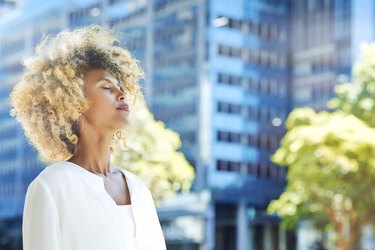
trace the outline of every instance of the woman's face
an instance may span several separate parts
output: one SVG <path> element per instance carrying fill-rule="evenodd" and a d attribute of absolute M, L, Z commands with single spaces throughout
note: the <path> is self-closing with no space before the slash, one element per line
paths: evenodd
<path fill-rule="evenodd" d="M 87 122 L 96 129 L 104 132 L 112 133 L 120 129 L 126 128 L 130 123 L 129 107 L 125 102 L 125 94 L 116 78 L 107 71 L 103 69 L 89 69 L 84 76 L 84 92 L 89 101 L 90 105 L 89 109 L 84 113 L 84 117 Z"/>

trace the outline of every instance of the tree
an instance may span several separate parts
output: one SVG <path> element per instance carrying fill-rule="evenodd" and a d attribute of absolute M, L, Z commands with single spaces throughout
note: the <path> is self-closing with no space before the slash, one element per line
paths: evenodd
<path fill-rule="evenodd" d="M 337 96 L 328 103 L 329 107 L 338 110 L 332 113 L 324 112 L 317 113 L 311 109 L 307 108 L 296 109 L 290 114 L 286 123 L 287 132 L 281 142 L 281 146 L 273 155 L 272 160 L 277 164 L 288 167 L 288 183 L 285 191 L 278 200 L 271 202 L 268 209 L 272 212 L 276 212 L 284 218 L 283 225 L 289 228 L 294 227 L 299 219 L 306 218 L 315 223 L 316 226 L 321 227 L 330 224 L 336 233 L 338 247 L 343 250 L 351 249 L 359 239 L 361 230 L 365 225 L 374 224 L 375 218 L 372 211 L 375 204 L 375 190 L 372 183 L 375 178 L 375 56 L 375 44 L 362 46 L 362 58 L 355 66 L 353 72 L 355 82 L 339 85 L 336 89 Z"/>
<path fill-rule="evenodd" d="M 281 147 L 274 154 L 272 160 L 277 164 L 288 167 L 288 183 L 285 191 L 278 200 L 272 201 L 269 207 L 269 211 L 278 213 L 284 220 L 284 226 L 291 227 L 295 226 L 298 219 L 307 218 L 321 226 L 329 222 L 332 226 L 337 236 L 338 249 L 347 250 L 359 239 L 361 229 L 371 221 L 375 221 L 373 210 L 375 206 L 375 190 L 372 183 L 375 178 L 375 130 L 368 127 L 365 123 L 354 116 L 338 111 L 333 113 L 323 112 L 317 113 L 313 110 L 308 108 L 302 108 L 294 111 L 290 114 L 286 124 L 288 131 L 282 141 Z"/>
<path fill-rule="evenodd" d="M 182 152 L 177 151 L 181 145 L 181 140 L 177 133 L 165 127 L 163 122 L 155 120 L 152 114 L 149 112 L 143 99 L 138 98 L 134 108 L 135 112 L 131 112 L 131 131 L 127 134 L 126 145 L 119 143 L 114 147 L 112 158 L 114 165 L 126 169 L 140 177 L 150 189 L 157 204 L 164 196 L 172 195 L 176 192 L 183 192 L 189 190 L 194 174 L 193 168 L 186 159 Z"/>

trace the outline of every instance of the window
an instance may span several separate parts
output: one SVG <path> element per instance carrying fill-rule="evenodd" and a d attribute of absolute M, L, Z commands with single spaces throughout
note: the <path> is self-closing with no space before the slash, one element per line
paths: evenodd
<path fill-rule="evenodd" d="M 242 49 L 238 48 L 231 47 L 229 52 L 229 56 L 236 57 L 241 57 L 241 50 Z"/>
<path fill-rule="evenodd" d="M 263 106 L 264 107 L 260 107 L 260 112 L 259 112 L 260 114 L 259 121 L 267 122 L 268 112 L 268 108 Z"/>
<path fill-rule="evenodd" d="M 269 84 L 270 86 L 270 95 L 277 96 L 278 90 L 278 85 L 277 80 L 271 79 Z"/>
<path fill-rule="evenodd" d="M 261 51 L 260 53 L 259 64 L 262 65 L 266 66 L 268 63 L 268 51 Z"/>
<path fill-rule="evenodd" d="M 257 23 L 253 23 L 251 26 L 252 33 L 259 35 L 260 33 L 260 25 Z"/>
<path fill-rule="evenodd" d="M 241 27 L 241 31 L 242 31 L 246 33 L 247 33 L 251 32 L 251 22 L 249 22 L 243 21 Z"/>
<path fill-rule="evenodd" d="M 257 164 L 255 163 L 249 162 L 247 165 L 248 174 L 251 175 L 257 175 Z"/>
<path fill-rule="evenodd" d="M 278 54 L 276 53 L 270 53 L 269 56 L 269 66 L 272 67 L 277 67 L 278 65 Z"/>
<path fill-rule="evenodd" d="M 240 114 L 241 112 L 241 106 L 236 104 L 230 104 L 229 107 L 229 113 L 234 114 Z"/>
<path fill-rule="evenodd" d="M 222 131 L 218 131 L 217 134 L 217 140 L 219 141 L 223 141 L 228 142 L 229 140 L 229 133 Z"/>
<path fill-rule="evenodd" d="M 264 38 L 268 38 L 268 24 L 264 23 L 261 23 L 260 26 L 260 36 Z"/>
<path fill-rule="evenodd" d="M 237 86 L 241 86 L 242 78 L 239 76 L 232 75 L 219 73 L 217 79 L 218 83 L 222 83 L 224 84 Z"/>
<path fill-rule="evenodd" d="M 187 131 L 189 132 L 184 132 L 180 134 L 181 139 L 183 144 L 194 144 L 196 141 L 196 132 L 194 131 Z"/>
<path fill-rule="evenodd" d="M 267 94 L 268 90 L 267 92 L 268 88 L 268 84 L 269 82 L 267 78 L 261 78 L 260 81 L 260 90 L 261 90 L 260 92 L 264 94 Z"/>
<path fill-rule="evenodd" d="M 217 140 L 220 141 L 232 143 L 240 143 L 241 141 L 241 134 L 239 133 L 230 132 L 222 131 L 218 131 L 217 134 Z"/>
<path fill-rule="evenodd" d="M 248 135 L 245 135 L 246 139 L 246 143 L 248 146 L 257 147 L 257 142 L 258 136 L 250 134 L 246 134 Z"/>
<path fill-rule="evenodd" d="M 217 160 L 216 165 L 216 169 L 220 171 L 241 172 L 240 171 L 241 163 L 236 161 L 235 161 Z"/>
<path fill-rule="evenodd" d="M 258 162 L 256 165 L 256 173 L 257 177 L 261 177 L 261 173 L 262 167 L 261 163 Z"/>
<path fill-rule="evenodd" d="M 218 76 L 218 82 L 221 83 L 229 83 L 229 80 L 230 76 L 226 74 L 223 74 L 219 73 Z"/>
<path fill-rule="evenodd" d="M 236 143 L 240 143 L 241 141 L 241 135 L 238 133 L 234 133 L 230 132 L 229 135 L 229 142 Z"/>
<path fill-rule="evenodd" d="M 242 21 L 241 20 L 237 20 L 233 19 L 231 23 L 230 29 L 231 28 L 240 30 L 238 29 L 241 29 L 242 23 Z"/>
<path fill-rule="evenodd" d="M 240 166 L 241 166 L 240 162 L 236 162 L 230 161 L 229 164 L 229 171 L 236 172 L 240 172 Z"/>
<path fill-rule="evenodd" d="M 258 64 L 259 64 L 259 51 L 257 51 L 249 50 L 249 63 Z"/>
<path fill-rule="evenodd" d="M 271 40 L 273 40 L 277 41 L 278 37 L 278 27 L 275 25 L 271 25 L 270 28 L 271 29 L 270 32 L 270 36 Z"/>
<path fill-rule="evenodd" d="M 280 27 L 279 28 L 279 32 L 278 30 L 279 35 L 278 40 L 280 42 L 285 42 L 286 40 L 286 32 L 284 28 Z"/>
<path fill-rule="evenodd" d="M 228 103 L 218 102 L 218 106 L 217 104 L 218 110 L 217 108 L 218 112 L 229 113 L 229 105 Z"/>

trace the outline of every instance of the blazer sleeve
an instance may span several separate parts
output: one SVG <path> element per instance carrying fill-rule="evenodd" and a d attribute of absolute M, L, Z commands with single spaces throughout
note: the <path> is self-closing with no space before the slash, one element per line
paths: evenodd
<path fill-rule="evenodd" d="M 23 250 L 61 250 L 61 230 L 59 217 L 56 204 L 52 195 L 45 182 L 41 179 L 35 179 L 29 186 L 26 194 L 24 210 L 23 211 L 22 231 L 23 237 Z"/>
<path fill-rule="evenodd" d="M 145 186 L 146 192 L 146 194 L 148 198 L 148 205 L 150 213 L 151 219 L 151 220 L 148 226 L 152 229 L 152 233 L 151 231 L 150 234 L 154 239 L 154 249 L 162 250 L 166 250 L 166 245 L 165 240 L 161 226 L 157 213 L 156 207 L 151 193 L 148 187 Z"/>

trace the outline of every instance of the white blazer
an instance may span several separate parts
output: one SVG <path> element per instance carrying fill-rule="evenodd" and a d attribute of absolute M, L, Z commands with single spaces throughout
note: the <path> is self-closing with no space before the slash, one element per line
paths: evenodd
<path fill-rule="evenodd" d="M 29 186 L 26 194 L 22 226 L 24 250 L 166 250 L 165 242 L 152 197 L 148 188 L 138 177 L 126 170 L 122 170 L 126 178 L 130 193 L 135 226 L 135 235 L 131 233 L 130 227 L 121 213 L 122 211 L 104 188 L 103 178 L 71 162 L 59 162 L 44 169 L 32 182 Z"/>

